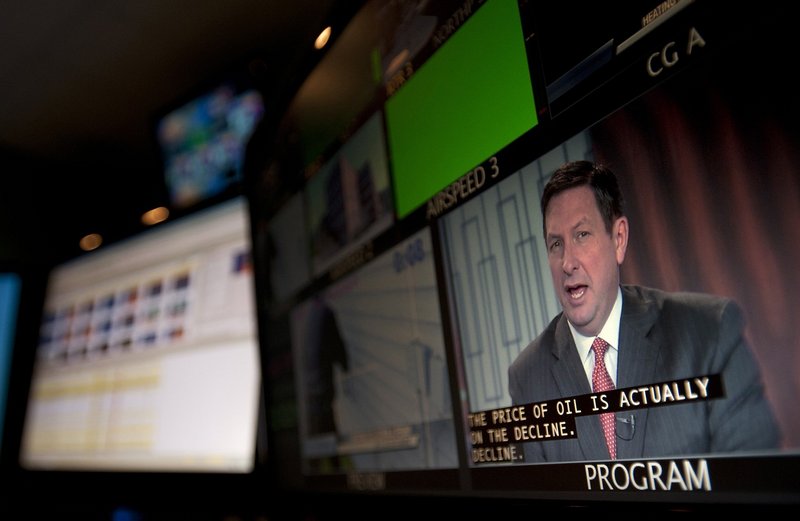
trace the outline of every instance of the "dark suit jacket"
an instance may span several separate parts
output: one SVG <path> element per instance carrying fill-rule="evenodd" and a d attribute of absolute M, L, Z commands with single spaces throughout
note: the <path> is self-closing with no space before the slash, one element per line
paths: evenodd
<path fill-rule="evenodd" d="M 743 317 L 737 305 L 729 299 L 694 293 L 668 293 L 660 290 L 635 286 L 622 286 L 623 303 L 618 346 L 617 389 L 704 375 L 721 374 L 726 397 L 690 403 L 638 409 L 617 414 L 618 435 L 625 426 L 620 421 L 634 415 L 635 428 L 631 440 L 617 439 L 617 459 L 666 457 L 776 448 L 779 444 L 779 432 L 764 393 L 758 366 L 743 336 Z M 509 368 L 509 391 L 514 404 L 523 404 L 591 393 L 591 389 L 577 352 L 566 318 L 561 312 L 536 339 L 523 350 Z M 609 459 L 597 414 L 576 417 L 577 439 L 525 442 L 525 461 L 566 461 Z"/>

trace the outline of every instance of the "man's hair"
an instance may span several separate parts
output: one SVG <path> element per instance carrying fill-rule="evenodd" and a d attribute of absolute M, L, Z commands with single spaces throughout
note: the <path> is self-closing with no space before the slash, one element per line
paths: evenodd
<path fill-rule="evenodd" d="M 544 188 L 541 200 L 541 208 L 544 229 L 546 235 L 546 209 L 551 199 L 556 195 L 566 190 L 577 187 L 587 185 L 593 190 L 597 204 L 605 225 L 606 231 L 610 233 L 613 221 L 624 215 L 624 199 L 615 175 L 611 170 L 600 164 L 584 160 L 566 162 L 554 172 Z"/>

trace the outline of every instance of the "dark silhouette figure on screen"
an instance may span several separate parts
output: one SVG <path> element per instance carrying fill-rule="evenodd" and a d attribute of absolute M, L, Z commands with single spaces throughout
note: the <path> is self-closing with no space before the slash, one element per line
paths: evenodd
<path fill-rule="evenodd" d="M 335 369 L 337 365 L 342 372 L 348 370 L 348 356 L 346 346 L 342 337 L 335 314 L 329 306 L 320 299 L 314 302 L 309 319 L 309 339 L 306 364 L 307 392 L 307 420 L 309 434 L 314 435 L 336 433 L 336 426 L 334 410 L 335 390 Z"/>
<path fill-rule="evenodd" d="M 509 368 L 509 389 L 513 404 L 524 404 L 591 393 L 599 380 L 592 343 L 599 336 L 607 345 L 602 362 L 615 388 L 633 387 L 703 375 L 721 374 L 724 391 L 724 398 L 620 412 L 607 418 L 611 432 L 606 443 L 600 415 L 576 416 L 577 438 L 524 443 L 526 461 L 572 461 L 664 457 L 767 449 L 779 447 L 779 432 L 764 391 L 758 365 L 743 335 L 743 315 L 737 304 L 728 298 L 689 292 L 672 293 L 640 286 L 620 284 L 620 266 L 625 258 L 630 226 L 625 215 L 623 197 L 613 172 L 601 165 L 583 160 L 561 165 L 544 188 L 541 203 L 547 252 L 553 283 L 563 310 L 519 355 Z"/>

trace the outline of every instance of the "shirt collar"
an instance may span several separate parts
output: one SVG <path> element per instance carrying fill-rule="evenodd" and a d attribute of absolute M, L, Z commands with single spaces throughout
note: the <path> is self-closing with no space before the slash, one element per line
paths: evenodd
<path fill-rule="evenodd" d="M 598 336 L 604 339 L 610 346 L 610 348 L 618 351 L 619 335 L 622 307 L 622 298 L 621 289 L 618 288 L 616 300 L 608 318 L 602 328 Z M 590 352 L 595 337 L 591 336 L 585 336 L 578 332 L 571 323 L 567 321 L 570 329 L 581 360 L 585 360 L 592 355 Z"/>

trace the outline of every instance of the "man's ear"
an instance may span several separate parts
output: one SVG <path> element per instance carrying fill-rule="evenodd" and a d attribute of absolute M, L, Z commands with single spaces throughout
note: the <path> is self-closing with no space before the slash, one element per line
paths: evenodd
<path fill-rule="evenodd" d="M 628 221 L 627 217 L 623 216 L 618 218 L 617 218 L 612 227 L 612 238 L 615 244 L 615 251 L 617 263 L 619 265 L 623 264 L 627 248 L 629 232 Z"/>

